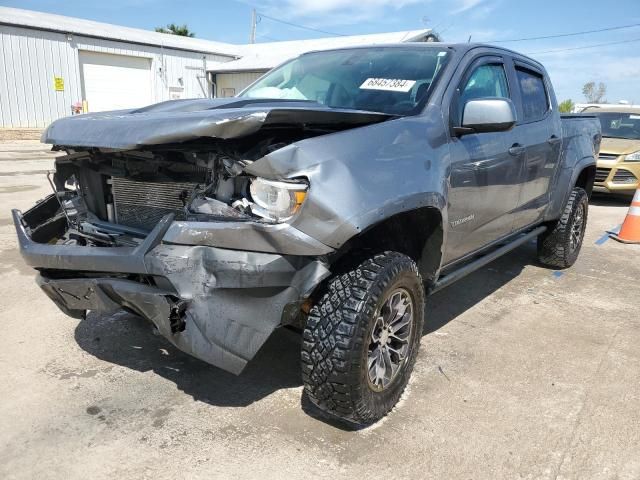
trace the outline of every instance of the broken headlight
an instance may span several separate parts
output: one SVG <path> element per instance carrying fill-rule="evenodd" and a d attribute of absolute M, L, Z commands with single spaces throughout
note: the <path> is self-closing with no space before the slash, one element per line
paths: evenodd
<path fill-rule="evenodd" d="M 300 208 L 305 199 L 308 187 L 307 183 L 300 181 L 285 182 L 281 181 L 273 181 L 260 178 L 254 178 L 251 182 L 250 187 L 250 191 L 252 199 L 255 205 L 251 209 L 252 213 L 274 221 L 284 221 L 292 217 Z"/>

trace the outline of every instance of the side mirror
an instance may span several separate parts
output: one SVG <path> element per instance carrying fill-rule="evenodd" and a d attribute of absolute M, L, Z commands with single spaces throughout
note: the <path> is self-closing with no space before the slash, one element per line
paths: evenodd
<path fill-rule="evenodd" d="M 453 130 L 459 135 L 470 133 L 500 132 L 510 130 L 516 124 L 516 115 L 515 108 L 511 100 L 503 98 L 485 98 L 469 100 L 465 103 L 462 118 L 462 126 Z"/>

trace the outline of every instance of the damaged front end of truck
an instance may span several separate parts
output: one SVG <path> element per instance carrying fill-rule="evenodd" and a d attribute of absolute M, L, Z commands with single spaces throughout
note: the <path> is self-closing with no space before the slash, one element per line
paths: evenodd
<path fill-rule="evenodd" d="M 38 284 L 64 313 L 80 319 L 90 310 L 108 311 L 123 308 L 147 319 L 179 349 L 233 373 L 239 373 L 277 326 L 296 323 L 306 299 L 329 273 L 329 257 L 335 248 L 294 227 L 289 220 L 297 215 L 311 187 L 306 173 L 290 163 L 286 172 L 274 172 L 266 158 L 302 140 L 387 120 L 389 115 L 308 107 L 304 102 L 267 102 L 231 99 L 167 102 L 142 109 L 80 116 L 56 121 L 43 133 L 43 141 L 66 153 L 56 159 L 55 172 L 49 177 L 53 193 L 26 212 L 12 211 L 23 258 L 38 271 Z"/>

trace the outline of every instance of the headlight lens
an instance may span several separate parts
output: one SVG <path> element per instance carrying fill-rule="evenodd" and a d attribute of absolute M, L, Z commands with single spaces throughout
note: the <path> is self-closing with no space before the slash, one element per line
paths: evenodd
<path fill-rule="evenodd" d="M 640 162 L 640 151 L 636 151 L 638 152 L 635 152 L 625 156 L 625 161 L 634 162 Z"/>
<path fill-rule="evenodd" d="M 277 222 L 284 221 L 290 218 L 297 212 L 304 202 L 308 188 L 308 184 L 302 181 L 288 182 L 267 180 L 262 178 L 256 178 L 251 181 L 250 190 L 251 196 L 255 204 L 252 208 L 252 213 Z"/>

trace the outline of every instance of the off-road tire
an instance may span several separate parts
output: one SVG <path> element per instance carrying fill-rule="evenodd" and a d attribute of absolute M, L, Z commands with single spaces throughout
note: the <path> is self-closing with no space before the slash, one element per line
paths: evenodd
<path fill-rule="evenodd" d="M 417 356 L 423 327 L 425 298 L 423 283 L 415 262 L 405 255 L 395 252 L 384 252 L 366 260 L 343 274 L 335 276 L 329 280 L 326 292 L 311 309 L 304 332 L 301 357 L 304 388 L 306 394 L 313 404 L 331 415 L 358 425 L 372 424 L 386 415 L 399 400 L 407 384 Z M 399 288 L 408 293 L 413 303 L 413 323 L 408 343 L 409 349 L 403 365 L 388 386 L 381 391 L 375 391 L 369 383 L 367 358 L 374 318 L 389 294 Z"/>
<path fill-rule="evenodd" d="M 572 191 L 567 202 L 560 219 L 549 225 L 547 230 L 538 237 L 537 246 L 537 256 L 539 261 L 543 264 L 550 267 L 562 269 L 567 268 L 573 265 L 577 259 L 582 245 L 587 221 L 588 211 L 588 196 L 585 190 L 576 186 Z M 579 242 L 576 248 L 572 248 L 571 243 L 572 230 L 578 218 L 577 214 L 582 207 L 583 211 L 582 224 L 580 228 Z"/>

